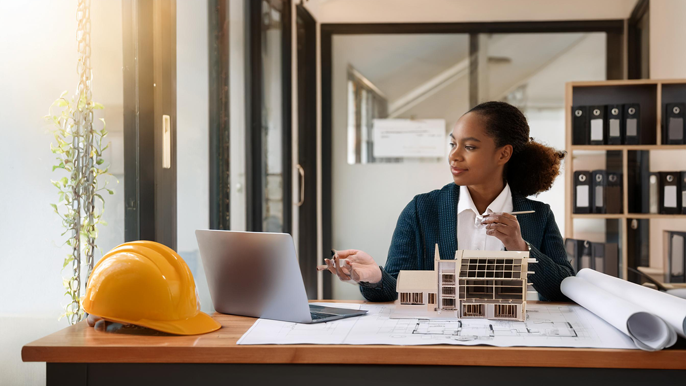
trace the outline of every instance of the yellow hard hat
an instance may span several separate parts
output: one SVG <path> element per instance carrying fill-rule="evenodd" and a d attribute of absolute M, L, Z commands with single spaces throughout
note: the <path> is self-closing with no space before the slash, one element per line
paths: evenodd
<path fill-rule="evenodd" d="M 164 245 L 153 241 L 134 241 L 119 245 L 101 258 L 95 266 L 89 278 L 86 295 L 82 306 L 86 312 L 115 322 L 138 325 L 173 334 L 190 335 L 207 333 L 221 328 L 220 324 L 199 309 L 194 279 L 188 266 L 176 252 Z"/>

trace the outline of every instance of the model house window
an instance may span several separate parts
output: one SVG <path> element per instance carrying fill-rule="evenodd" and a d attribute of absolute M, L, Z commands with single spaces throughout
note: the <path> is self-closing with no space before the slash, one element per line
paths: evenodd
<path fill-rule="evenodd" d="M 517 318 L 517 305 L 503 304 L 494 304 L 494 317 L 505 318 Z"/>
<path fill-rule="evenodd" d="M 522 300 L 524 299 L 524 284 L 522 280 L 496 280 L 495 285 L 495 293 L 497 298 L 503 299 Z"/>
<path fill-rule="evenodd" d="M 454 309 L 455 307 L 455 299 L 453 298 L 442 298 L 442 307 L 445 309 Z"/>
<path fill-rule="evenodd" d="M 436 304 L 436 294 L 434 293 L 429 293 L 428 296 L 428 304 Z"/>
<path fill-rule="evenodd" d="M 455 295 L 455 287 L 442 287 L 442 294 L 445 295 Z"/>
<path fill-rule="evenodd" d="M 450 283 L 454 283 L 455 281 L 454 274 L 442 274 L 442 279 L 443 283 L 449 284 Z"/>
<path fill-rule="evenodd" d="M 419 305 L 424 304 L 423 299 L 423 293 L 419 292 L 420 293 L 400 293 L 400 300 L 401 304 L 408 305 Z"/>
<path fill-rule="evenodd" d="M 469 292 L 473 294 L 487 294 L 491 293 L 490 289 L 492 288 L 485 286 L 474 286 L 470 288 Z"/>
<path fill-rule="evenodd" d="M 485 308 L 483 304 L 463 304 L 463 309 L 462 311 L 463 317 L 484 317 L 485 315 Z"/>

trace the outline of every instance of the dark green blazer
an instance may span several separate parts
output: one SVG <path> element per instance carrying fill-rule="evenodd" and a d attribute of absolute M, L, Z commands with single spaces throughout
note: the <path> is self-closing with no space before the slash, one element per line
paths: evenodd
<path fill-rule="evenodd" d="M 364 297 L 370 301 L 392 301 L 397 298 L 396 281 L 400 270 L 433 270 L 435 244 L 439 244 L 439 253 L 442 258 L 451 258 L 459 248 L 457 241 L 457 206 L 459 198 L 460 186 L 450 183 L 441 189 L 418 195 L 407 205 L 400 215 L 393 235 L 385 267 L 382 270 L 382 279 L 380 283 L 361 285 L 360 289 Z M 519 216 L 522 238 L 531 245 L 530 257 L 536 259 L 537 263 L 529 265 L 529 270 L 535 273 L 528 275 L 528 280 L 538 292 L 540 300 L 561 301 L 569 301 L 560 291 L 560 284 L 565 277 L 574 276 L 575 272 L 567 259 L 563 240 L 549 205 L 541 202 L 530 200 L 523 196 L 512 192 L 513 211 L 535 210 L 535 213 Z"/>

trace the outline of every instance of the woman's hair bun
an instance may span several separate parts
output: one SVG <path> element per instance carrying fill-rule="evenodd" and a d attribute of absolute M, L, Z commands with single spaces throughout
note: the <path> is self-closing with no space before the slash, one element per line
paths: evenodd
<path fill-rule="evenodd" d="M 552 186 L 556 177 L 560 174 L 560 170 L 561 162 L 565 156 L 565 152 L 558 150 L 535 141 L 530 141 L 524 145 L 520 151 L 513 155 L 507 165 L 506 178 L 511 189 L 526 196 L 537 194 L 541 192 L 549 190 Z"/>
<path fill-rule="evenodd" d="M 550 189 L 555 179 L 560 174 L 560 164 L 566 153 L 535 141 L 529 136 L 530 130 L 526 117 L 519 109 L 505 102 L 491 101 L 477 105 L 469 111 L 478 114 L 486 120 L 486 133 L 494 139 L 497 147 L 501 147 L 510 144 L 513 148 L 513 153 L 505 168 L 505 178 L 512 191 L 527 196 L 533 195 Z"/>

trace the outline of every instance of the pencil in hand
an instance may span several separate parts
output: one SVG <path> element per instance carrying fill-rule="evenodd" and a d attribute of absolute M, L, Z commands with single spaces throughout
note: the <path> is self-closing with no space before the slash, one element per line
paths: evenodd
<path fill-rule="evenodd" d="M 316 268 L 317 271 L 321 271 L 328 270 L 328 265 L 324 264 L 325 265 L 318 265 Z M 334 259 L 334 268 L 335 266 L 335 259 L 337 252 L 335 249 L 331 249 L 331 256 L 333 261 Z"/>

